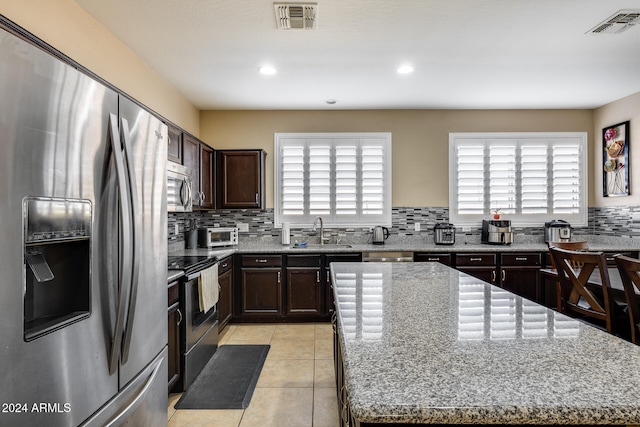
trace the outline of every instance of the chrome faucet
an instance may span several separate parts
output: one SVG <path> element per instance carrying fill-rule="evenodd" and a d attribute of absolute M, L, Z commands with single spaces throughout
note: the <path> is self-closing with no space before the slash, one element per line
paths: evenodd
<path fill-rule="evenodd" d="M 327 238 L 325 238 L 324 233 L 323 219 L 319 216 L 314 220 L 312 231 L 316 231 L 317 224 L 319 221 L 320 225 L 319 244 L 324 245 L 325 240 L 330 240 Z"/>

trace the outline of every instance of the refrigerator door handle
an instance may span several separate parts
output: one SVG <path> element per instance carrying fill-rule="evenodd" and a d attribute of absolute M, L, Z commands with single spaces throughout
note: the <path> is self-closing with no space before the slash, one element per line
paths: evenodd
<path fill-rule="evenodd" d="M 130 141 L 130 131 L 127 119 L 121 118 L 121 126 L 125 157 L 129 182 L 129 190 L 131 211 L 130 214 L 132 219 L 131 224 L 131 244 L 133 248 L 130 268 L 131 273 L 129 291 L 129 303 L 122 345 L 121 364 L 127 363 L 131 342 L 136 306 L 139 276 L 140 259 L 141 226 L 140 222 L 138 205 L 137 188 L 134 165 L 133 152 Z"/>
<path fill-rule="evenodd" d="M 128 189 L 125 166 L 123 157 L 119 131 L 117 125 L 117 117 L 111 113 L 109 119 L 109 129 L 112 151 L 115 162 L 116 176 L 117 181 L 121 215 L 121 225 L 124 241 L 121 250 L 121 255 L 119 269 L 119 275 L 118 294 L 116 312 L 116 320 L 114 328 L 109 357 L 109 370 L 110 374 L 114 374 L 117 370 L 122 344 L 123 327 L 125 312 L 124 308 L 127 294 L 126 290 L 131 282 L 131 268 L 127 265 L 131 256 L 131 246 L 127 237 L 131 235 L 131 222 Z"/>

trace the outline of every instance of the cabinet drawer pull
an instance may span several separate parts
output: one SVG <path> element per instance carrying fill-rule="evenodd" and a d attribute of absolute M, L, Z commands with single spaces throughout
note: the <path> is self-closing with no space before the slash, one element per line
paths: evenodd
<path fill-rule="evenodd" d="M 518 261 L 527 261 L 528 259 L 528 257 L 515 257 L 515 260 Z"/>
<path fill-rule="evenodd" d="M 437 258 L 428 258 L 428 261 L 438 261 L 441 259 Z"/>
<path fill-rule="evenodd" d="M 177 309 L 178 319 L 176 323 L 176 325 L 180 325 L 182 323 L 183 317 L 182 313 L 181 313 L 180 309 Z"/>
<path fill-rule="evenodd" d="M 277 273 L 277 283 L 279 283 L 280 285 L 281 281 L 281 273 L 279 270 Z"/>
<path fill-rule="evenodd" d="M 267 263 L 267 259 L 256 259 L 255 262 L 260 263 Z"/>
<path fill-rule="evenodd" d="M 492 278 L 491 279 L 494 284 L 496 280 L 496 271 L 494 270 L 492 270 L 491 275 Z"/>
<path fill-rule="evenodd" d="M 506 272 L 505 270 L 501 270 L 501 280 L 503 283 L 506 279 Z"/>
<path fill-rule="evenodd" d="M 320 273 L 321 272 L 317 271 L 316 276 L 316 281 L 319 285 L 320 281 Z"/>
<path fill-rule="evenodd" d="M 470 258 L 470 261 L 482 261 L 482 258 Z"/>
<path fill-rule="evenodd" d="M 255 193 L 255 204 L 257 205 L 259 202 L 259 194 L 257 193 Z"/>
<path fill-rule="evenodd" d="M 228 263 L 223 263 L 225 264 L 221 264 L 223 265 L 220 267 L 225 268 L 228 266 Z"/>

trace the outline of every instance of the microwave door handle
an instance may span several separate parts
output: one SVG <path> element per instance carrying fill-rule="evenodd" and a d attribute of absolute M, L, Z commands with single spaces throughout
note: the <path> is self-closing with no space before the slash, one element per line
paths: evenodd
<path fill-rule="evenodd" d="M 191 189 L 189 183 L 189 181 L 185 178 L 183 181 L 181 188 L 180 195 L 181 199 L 181 203 L 184 208 L 187 208 L 191 198 Z"/>
<path fill-rule="evenodd" d="M 126 287 L 131 281 L 131 272 L 130 268 L 125 268 L 124 264 L 131 256 L 132 247 L 128 243 L 129 239 L 125 238 L 121 250 L 120 259 L 116 258 L 116 262 L 119 262 L 119 277 L 115 324 L 111 341 L 111 346 L 109 356 L 109 371 L 111 375 L 117 371 L 119 358 L 121 351 L 122 335 L 122 326 L 124 322 L 126 294 Z M 111 113 L 109 119 L 109 133 L 114 161 L 116 174 L 120 212 L 120 218 L 121 229 L 124 236 L 130 235 L 131 229 L 130 211 L 127 181 L 120 137 L 117 125 L 117 117 Z"/>
<path fill-rule="evenodd" d="M 124 365 L 127 361 L 132 337 L 132 332 L 135 315 L 139 277 L 141 242 L 141 228 L 139 211 L 138 207 L 137 186 L 133 156 L 133 150 L 131 146 L 129 126 L 127 120 L 122 117 L 122 130 L 125 156 L 129 181 L 129 191 L 131 206 L 130 214 L 132 219 L 131 236 L 131 244 L 133 248 L 130 266 L 131 272 L 131 277 L 129 285 L 129 303 L 126 322 L 123 339 L 121 361 Z"/>

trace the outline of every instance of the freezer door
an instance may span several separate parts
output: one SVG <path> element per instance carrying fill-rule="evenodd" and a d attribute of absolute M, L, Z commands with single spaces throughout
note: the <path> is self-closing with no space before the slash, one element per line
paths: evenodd
<path fill-rule="evenodd" d="M 0 148 L 0 201 L 0 313 L 0 402 L 7 405 L 7 411 L 0 412 L 0 425 L 22 425 L 77 426 L 118 392 L 118 376 L 108 373 L 108 356 L 113 326 L 113 300 L 106 279 L 99 269 L 108 261 L 103 256 L 103 242 L 99 237 L 98 226 L 104 219 L 101 213 L 98 194 L 105 185 L 105 169 L 109 156 L 106 141 L 108 116 L 104 111 L 118 111 L 117 94 L 32 45 L 0 28 Z M 25 286 L 28 276 L 33 274 L 25 261 L 23 211 L 24 202 L 27 197 L 83 200 L 82 205 L 90 205 L 93 213 L 89 256 L 83 256 L 89 264 L 88 315 L 28 341 L 25 335 Z M 61 265 L 47 259 L 53 276 L 73 275 L 73 271 L 64 271 Z M 45 287 L 54 281 L 44 281 L 36 286 Z M 51 301 L 64 306 L 64 301 L 54 301 L 54 294 Z"/>
<path fill-rule="evenodd" d="M 132 287 L 127 301 L 127 315 L 123 330 L 120 375 L 120 387 L 126 386 L 168 343 L 168 332 L 166 324 L 166 280 L 167 244 L 166 164 L 168 137 L 166 125 L 158 119 L 125 97 L 120 97 L 119 105 L 122 140 L 129 166 L 133 171 L 130 175 L 133 195 L 132 206 L 132 236 L 124 239 L 123 244 L 133 244 L 133 259 L 130 266 L 133 277 Z"/>
<path fill-rule="evenodd" d="M 161 353 L 111 401 L 84 423 L 81 427 L 113 427 L 120 426 L 143 427 L 155 427 L 167 424 L 167 418 L 168 396 L 166 390 L 167 384 L 166 379 L 168 352 L 166 346 Z"/>

